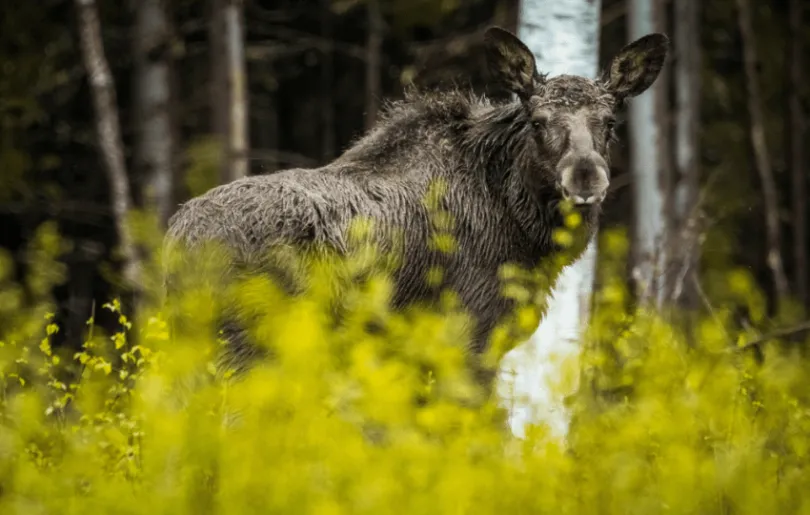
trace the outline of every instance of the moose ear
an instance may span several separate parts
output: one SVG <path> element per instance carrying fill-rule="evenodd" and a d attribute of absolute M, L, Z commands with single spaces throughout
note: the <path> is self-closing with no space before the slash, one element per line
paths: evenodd
<path fill-rule="evenodd" d="M 624 47 L 612 60 L 606 74 L 605 80 L 607 88 L 620 100 L 630 97 L 634 97 L 646 91 L 657 79 L 666 59 L 669 47 L 669 39 L 664 34 L 656 33 L 644 36 Z"/>
<path fill-rule="evenodd" d="M 525 44 L 516 36 L 507 30 L 497 27 L 491 27 L 484 33 L 484 39 L 488 69 L 494 80 L 507 89 L 517 94 L 523 100 L 527 100 L 531 95 L 535 86 L 535 80 L 538 76 L 535 58 L 533 54 Z"/>

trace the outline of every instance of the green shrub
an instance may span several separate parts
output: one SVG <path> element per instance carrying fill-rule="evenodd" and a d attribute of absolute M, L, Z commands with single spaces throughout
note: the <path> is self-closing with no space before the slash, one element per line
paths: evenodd
<path fill-rule="evenodd" d="M 194 513 L 736 513 L 810 513 L 807 466 L 810 441 L 808 362 L 798 351 L 771 343 L 762 347 L 765 358 L 733 348 L 748 337 L 732 330 L 729 304 L 699 322 L 693 342 L 655 313 L 632 311 L 620 273 L 628 244 L 622 234 L 607 232 L 602 235 L 601 285 L 579 372 L 579 392 L 568 401 L 573 421 L 566 443 L 550 437 L 545 427 L 532 426 L 524 439 L 515 439 L 505 428 L 497 399 L 485 399 L 468 373 L 463 352 L 465 316 L 449 298 L 445 310 L 393 312 L 386 306 L 393 285 L 385 273 L 368 273 L 344 285 L 345 307 L 339 324 L 331 316 L 335 292 L 326 277 L 315 273 L 304 294 L 291 299 L 268 279 L 252 278 L 223 289 L 219 278 L 196 275 L 172 306 L 149 305 L 131 322 L 115 300 L 101 308 L 119 315 L 120 331 L 106 336 L 90 321 L 84 349 L 70 356 L 53 351 L 50 341 L 59 328 L 48 320 L 48 300 L 23 303 L 17 288 L 0 275 L 0 487 L 0 513 Z M 217 358 L 222 345 L 213 332 L 218 307 L 238 304 L 249 317 L 252 333 L 272 354 L 243 374 L 232 375 Z M 759 297 L 736 269 L 725 273 L 728 288 L 745 304 Z M 511 347 L 510 329 L 505 326 L 494 335 L 494 361 Z M 524 311 L 512 321 L 530 328 L 537 321 Z M 337 265 L 324 262 L 311 261 L 317 273 Z M 514 286 L 512 292 L 532 303 L 532 296 Z M 524 279 L 531 274 L 512 271 L 505 275 Z M 42 279 L 45 268 L 31 272 Z"/>

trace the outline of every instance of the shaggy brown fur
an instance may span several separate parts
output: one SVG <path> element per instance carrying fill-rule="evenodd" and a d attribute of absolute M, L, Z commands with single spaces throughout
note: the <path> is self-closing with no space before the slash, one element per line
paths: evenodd
<path fill-rule="evenodd" d="M 518 98 L 512 102 L 496 103 L 458 91 L 424 94 L 411 92 L 403 101 L 391 103 L 376 126 L 335 161 L 318 169 L 296 169 L 242 179 L 213 189 L 183 205 L 171 220 L 167 240 L 193 248 L 211 240 L 219 240 L 235 251 L 238 263 L 261 266 L 265 252 L 281 244 L 304 248 L 321 243 L 341 253 L 347 250 L 346 230 L 351 220 L 358 215 L 373 218 L 382 234 L 401 229 L 405 239 L 403 262 L 396 274 L 395 307 L 427 300 L 435 293 L 425 283 L 425 274 L 434 264 L 445 267 L 444 287 L 452 288 L 476 320 L 473 352 L 483 352 L 491 329 L 511 310 L 511 302 L 500 295 L 499 268 L 508 262 L 531 269 L 557 250 L 551 234 L 562 222 L 557 206 L 562 197 L 571 197 L 583 212 L 588 232 L 594 229 L 608 183 L 608 148 L 613 136 L 613 115 L 627 97 L 639 94 L 653 83 L 667 54 L 667 37 L 654 34 L 627 46 L 615 57 L 606 75 L 598 80 L 568 75 L 548 78 L 536 71 L 533 54 L 513 35 L 496 27 L 487 32 L 488 57 L 494 79 L 512 90 Z M 455 218 L 454 234 L 459 250 L 448 256 L 429 250 L 427 243 L 432 228 L 422 200 L 432 180 L 441 179 L 449 186 L 443 205 Z"/>

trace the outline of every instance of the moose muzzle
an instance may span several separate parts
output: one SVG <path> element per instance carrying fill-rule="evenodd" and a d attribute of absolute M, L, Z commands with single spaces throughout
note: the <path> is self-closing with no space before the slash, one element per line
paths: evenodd
<path fill-rule="evenodd" d="M 607 165 L 599 155 L 592 157 L 578 158 L 569 163 L 561 163 L 559 178 L 559 187 L 564 198 L 571 199 L 575 205 L 599 204 L 604 200 L 609 186 L 608 171 Z"/>
<path fill-rule="evenodd" d="M 565 198 L 569 198 L 577 205 L 600 204 L 605 198 L 609 184 L 609 167 L 605 160 L 595 149 L 593 135 L 588 127 L 585 115 L 570 117 L 568 127 L 568 148 L 557 166 L 558 187 Z"/>

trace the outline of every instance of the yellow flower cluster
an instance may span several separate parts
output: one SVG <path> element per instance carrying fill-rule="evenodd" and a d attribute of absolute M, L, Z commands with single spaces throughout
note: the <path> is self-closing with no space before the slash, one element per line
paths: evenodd
<path fill-rule="evenodd" d="M 316 269 L 303 294 L 288 298 L 266 277 L 237 282 L 226 292 L 216 290 L 219 280 L 197 280 L 172 307 L 147 304 L 132 322 L 116 300 L 101 307 L 119 318 L 119 331 L 105 335 L 90 319 L 87 339 L 80 352 L 62 353 L 51 344 L 59 329 L 50 318 L 48 302 L 26 304 L 9 278 L 7 259 L 0 268 L 0 480 L 0 514 L 69 513 L 172 514 L 235 513 L 385 514 L 590 513 L 810 513 L 810 366 L 800 351 L 771 342 L 761 345 L 762 355 L 739 350 L 726 305 L 697 322 L 691 339 L 656 313 L 631 309 L 621 272 L 628 243 L 621 233 L 604 232 L 601 243 L 600 288 L 581 363 L 580 392 L 568 400 L 573 419 L 566 443 L 553 440 L 543 426 L 531 427 L 523 440 L 510 435 L 497 400 L 485 398 L 467 371 L 464 338 L 467 318 L 450 302 L 445 310 L 393 312 L 387 307 L 393 285 L 386 273 L 369 273 L 347 285 L 340 320 L 333 318 L 333 286 L 324 286 Z M 222 342 L 215 338 L 216 306 L 228 304 L 249 314 L 252 335 L 269 353 L 241 375 L 221 369 Z M 544 275 L 507 268 L 505 293 L 525 303 L 512 323 L 530 328 L 537 322 L 535 289 L 527 285 Z M 725 273 L 729 293 L 743 299 L 756 294 L 738 270 Z M 506 325 L 493 335 L 493 362 L 511 346 Z"/>

